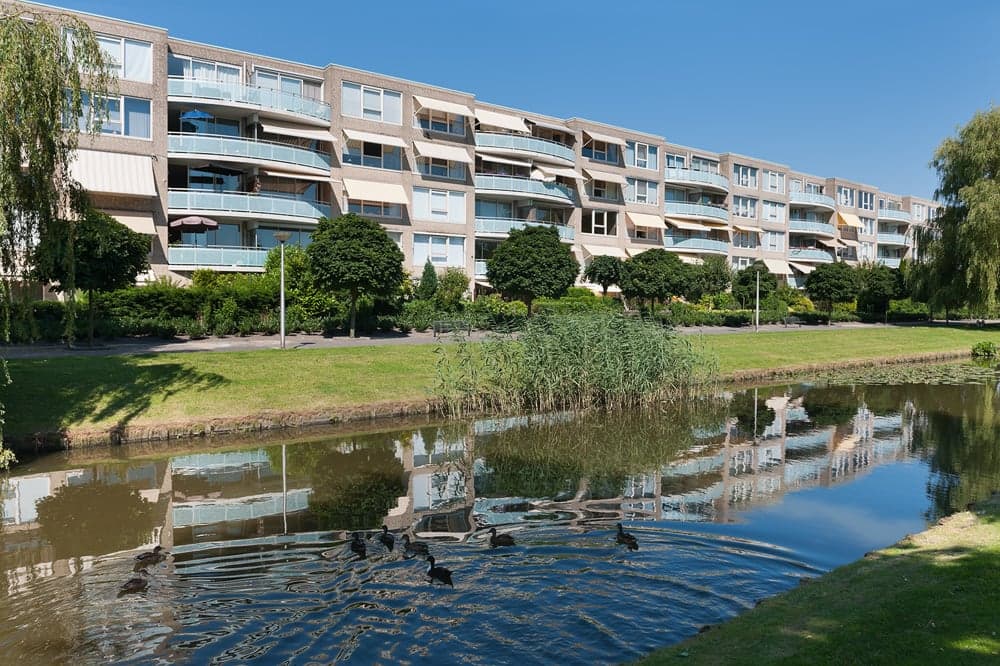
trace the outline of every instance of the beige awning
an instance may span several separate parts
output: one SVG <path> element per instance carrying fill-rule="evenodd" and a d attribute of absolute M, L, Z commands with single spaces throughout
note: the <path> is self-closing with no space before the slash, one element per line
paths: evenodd
<path fill-rule="evenodd" d="M 691 256 L 690 255 L 676 254 L 683 263 L 695 265 L 699 265 L 703 264 L 703 259 L 699 257 Z"/>
<path fill-rule="evenodd" d="M 627 211 L 624 213 L 628 219 L 637 227 L 647 228 L 666 229 L 663 218 L 657 215 Z"/>
<path fill-rule="evenodd" d="M 347 138 L 351 140 L 368 142 L 400 147 L 402 148 L 406 147 L 406 142 L 402 139 L 398 137 L 383 135 L 345 128 L 344 127 L 343 131 Z"/>
<path fill-rule="evenodd" d="M 482 124 L 518 132 L 531 133 L 523 118 L 484 109 L 475 108 L 475 118 Z"/>
<path fill-rule="evenodd" d="M 583 247 L 586 252 L 593 256 L 611 256 L 623 259 L 627 259 L 628 255 L 625 251 L 618 247 L 612 246 L 590 245 L 583 244 Z"/>
<path fill-rule="evenodd" d="M 843 245 L 856 248 L 860 246 L 859 242 L 851 239 L 840 238 L 839 240 Z"/>
<path fill-rule="evenodd" d="M 828 247 L 832 248 L 836 248 L 838 245 L 836 239 L 829 239 L 820 237 L 816 237 L 817 242 Z"/>
<path fill-rule="evenodd" d="M 83 149 L 78 149 L 71 158 L 70 175 L 87 191 L 93 193 L 146 197 L 153 197 L 157 196 L 152 167 L 152 158 L 148 155 L 135 155 Z"/>
<path fill-rule="evenodd" d="M 790 265 L 785 260 L 764 258 L 763 261 L 769 272 L 770 272 L 776 275 L 787 275 L 791 273 Z"/>
<path fill-rule="evenodd" d="M 759 235 L 763 234 L 763 229 L 756 227 L 746 225 L 734 224 L 733 223 L 732 227 L 743 232 L 756 233 Z"/>
<path fill-rule="evenodd" d="M 793 262 L 789 262 L 789 265 L 796 270 L 804 274 L 808 274 L 815 270 L 815 266 L 797 263 Z"/>
<path fill-rule="evenodd" d="M 558 131 L 570 134 L 574 134 L 574 130 L 560 123 L 527 119 L 527 121 L 533 125 L 554 131 Z"/>
<path fill-rule="evenodd" d="M 415 95 L 414 99 L 421 108 L 427 108 L 459 116 L 472 117 L 473 115 L 471 108 L 462 104 L 451 102 Z"/>
<path fill-rule="evenodd" d="M 837 215 L 839 219 L 840 225 L 847 226 L 863 229 L 863 226 L 858 217 L 854 214 L 837 211 Z"/>
<path fill-rule="evenodd" d="M 330 177 L 310 174 L 303 174 L 291 172 L 270 170 L 261 170 L 262 175 L 277 177 L 326 183 L 330 182 Z"/>
<path fill-rule="evenodd" d="M 122 224 L 135 232 L 146 235 L 156 235 L 154 220 L 152 212 L 110 210 L 105 212 Z"/>
<path fill-rule="evenodd" d="M 578 180 L 586 180 L 586 177 L 573 169 L 564 167 L 556 167 L 538 164 L 534 166 L 542 172 L 542 173 L 551 177 L 561 176 L 567 178 Z"/>
<path fill-rule="evenodd" d="M 493 155 L 482 154 L 478 156 L 484 161 L 501 164 L 530 168 L 533 165 L 529 162 L 525 161 L 514 160 L 506 158 L 493 156 Z"/>
<path fill-rule="evenodd" d="M 265 132 L 269 133 L 321 141 L 330 142 L 336 141 L 336 137 L 328 130 L 303 127 L 291 123 L 287 123 L 273 120 L 260 120 L 259 123 Z"/>
<path fill-rule="evenodd" d="M 631 258 L 638 255 L 653 248 L 648 247 L 634 248 L 630 247 L 625 250 Z"/>
<path fill-rule="evenodd" d="M 453 145 L 448 145 L 441 143 L 435 143 L 420 141 L 414 141 L 414 147 L 418 155 L 428 157 L 470 164 L 474 163 L 474 159 L 466 149 Z"/>
<path fill-rule="evenodd" d="M 680 229 L 705 232 L 712 231 L 713 229 L 694 222 L 668 217 L 664 218 L 670 225 Z"/>
<path fill-rule="evenodd" d="M 592 179 L 607 182 L 617 183 L 623 186 L 627 184 L 626 178 L 623 175 L 591 169 L 584 169 L 584 172 Z"/>
<path fill-rule="evenodd" d="M 401 185 L 389 183 L 382 183 L 344 178 L 343 183 L 349 199 L 377 202 L 394 203 L 408 205 L 409 201 L 405 189 Z"/>
<path fill-rule="evenodd" d="M 616 144 L 623 147 L 625 146 L 625 140 L 614 136 L 604 134 L 587 129 L 582 130 L 594 140 L 609 143 Z"/>

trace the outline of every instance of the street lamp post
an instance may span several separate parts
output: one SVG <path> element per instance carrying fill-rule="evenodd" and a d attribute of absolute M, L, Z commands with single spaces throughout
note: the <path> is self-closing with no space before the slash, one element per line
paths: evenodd
<path fill-rule="evenodd" d="M 755 316 L 755 332 L 759 332 L 759 324 L 760 302 L 759 288 L 760 286 L 760 272 L 759 269 L 756 273 L 756 293 Z"/>
<path fill-rule="evenodd" d="M 285 319 L 285 264 L 284 260 L 285 254 L 285 243 L 291 238 L 291 233 L 287 231 L 279 231 L 274 233 L 274 237 L 280 244 L 280 348 L 284 350 L 286 346 L 285 339 L 286 334 Z"/>

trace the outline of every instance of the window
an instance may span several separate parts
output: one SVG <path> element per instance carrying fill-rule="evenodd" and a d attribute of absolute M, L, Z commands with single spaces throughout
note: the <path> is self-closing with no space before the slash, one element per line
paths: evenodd
<path fill-rule="evenodd" d="M 661 230 L 643 227 L 635 227 L 632 236 L 634 239 L 645 240 L 658 241 L 660 237 L 660 231 Z"/>
<path fill-rule="evenodd" d="M 625 150 L 626 164 L 634 167 L 654 170 L 658 170 L 657 151 L 657 147 L 643 143 L 631 141 L 627 141 Z"/>
<path fill-rule="evenodd" d="M 465 164 L 458 162 L 436 158 L 418 157 L 417 162 L 418 171 L 424 175 L 459 180 L 464 180 L 465 176 Z"/>
<path fill-rule="evenodd" d="M 489 200 L 480 199 L 476 196 L 475 205 L 475 213 L 476 217 L 504 219 L 513 219 L 513 207 L 510 202 Z"/>
<path fill-rule="evenodd" d="M 593 160 L 606 162 L 616 164 L 619 162 L 618 151 L 618 146 L 612 143 L 608 143 L 601 141 L 591 140 L 583 146 L 582 151 L 583 156 Z"/>
<path fill-rule="evenodd" d="M 765 189 L 771 192 L 784 193 L 785 189 L 785 174 L 780 172 L 770 171 L 764 171 L 764 179 Z"/>
<path fill-rule="evenodd" d="M 873 192 L 860 190 L 859 193 L 859 208 L 866 210 L 874 210 L 875 196 Z"/>
<path fill-rule="evenodd" d="M 686 168 L 686 157 L 682 155 L 667 153 L 665 153 L 664 159 L 665 159 L 665 168 Z M 692 168 L 693 166 L 693 160 L 692 162 Z"/>
<path fill-rule="evenodd" d="M 242 68 L 215 62 L 199 60 L 184 56 L 177 56 L 171 53 L 168 57 L 168 76 L 180 78 L 238 84 L 242 83 Z"/>
<path fill-rule="evenodd" d="M 706 172 L 715 174 L 719 174 L 719 164 L 717 161 L 695 156 L 691 160 L 691 170 Z"/>
<path fill-rule="evenodd" d="M 110 66 L 109 70 L 121 79 L 142 82 L 151 82 L 152 44 L 147 42 L 102 35 L 97 35 L 96 38 L 102 51 Z M 67 31 L 70 35 L 73 31 Z"/>
<path fill-rule="evenodd" d="M 591 181 L 589 194 L 590 198 L 617 201 L 621 200 L 621 196 L 618 184 L 599 180 Z"/>
<path fill-rule="evenodd" d="M 415 234 L 413 244 L 413 265 L 422 267 L 429 259 L 433 265 L 440 266 L 457 267 L 461 268 L 465 266 L 464 237 L 422 234 Z"/>
<path fill-rule="evenodd" d="M 255 70 L 254 75 L 254 82 L 257 87 L 277 91 L 281 93 L 317 100 L 322 100 L 322 87 L 319 82 L 279 73 L 261 70 Z"/>
<path fill-rule="evenodd" d="M 785 244 L 785 235 L 783 232 L 765 231 L 764 234 L 764 248 L 769 251 L 783 251 Z"/>
<path fill-rule="evenodd" d="M 91 110 L 91 104 L 102 107 L 106 113 L 100 132 L 105 134 L 147 139 L 151 138 L 151 125 L 150 100 L 123 96 L 116 96 L 92 99 L 87 93 L 82 93 L 83 105 L 82 114 L 78 121 L 78 125 L 81 131 L 88 131 L 87 123 L 98 115 L 99 109 Z"/>
<path fill-rule="evenodd" d="M 182 244 L 203 247 L 243 247 L 241 224 L 219 223 L 217 228 L 203 232 L 196 233 L 182 232 L 181 237 Z"/>
<path fill-rule="evenodd" d="M 824 194 L 824 186 L 813 183 L 808 183 L 808 181 L 805 185 L 805 192 L 811 194 L 815 194 L 820 195 Z"/>
<path fill-rule="evenodd" d="M 273 248 L 277 247 L 281 244 L 275 239 L 274 234 L 279 231 L 285 231 L 290 233 L 291 235 L 287 242 L 288 246 L 295 246 L 304 247 L 308 246 L 311 241 L 312 232 L 308 231 L 292 229 L 281 229 L 273 227 L 258 227 L 255 232 L 256 238 L 256 247 L 265 248 Z"/>
<path fill-rule="evenodd" d="M 413 191 L 413 219 L 460 224 L 465 224 L 466 220 L 465 192 L 432 189 L 414 186 Z"/>
<path fill-rule="evenodd" d="M 656 183 L 648 181 L 631 178 L 627 178 L 625 198 L 628 202 L 650 204 L 654 205 L 658 203 L 657 196 L 657 187 Z"/>
<path fill-rule="evenodd" d="M 843 186 L 837 186 L 837 195 L 838 203 L 843 206 L 853 207 L 855 203 L 855 189 Z"/>
<path fill-rule="evenodd" d="M 401 124 L 401 93 L 394 91 L 352 83 L 344 81 L 342 85 L 342 113 L 346 116 L 362 118 L 369 120 L 394 124 Z"/>
<path fill-rule="evenodd" d="M 875 221 L 873 218 L 859 217 L 863 227 L 863 233 L 867 235 L 875 235 Z"/>
<path fill-rule="evenodd" d="M 358 215 L 402 219 L 402 206 L 398 204 L 392 204 L 384 202 L 376 202 L 356 200 L 348 200 L 348 212 L 360 214 Z"/>
<path fill-rule="evenodd" d="M 402 163 L 402 149 L 397 146 L 391 146 L 372 142 L 348 141 L 344 144 L 343 163 L 348 164 L 390 170 L 400 170 Z"/>
<path fill-rule="evenodd" d="M 757 168 L 747 166 L 738 164 L 734 164 L 733 169 L 733 182 L 738 185 L 746 188 L 757 189 Z"/>
<path fill-rule="evenodd" d="M 911 206 L 912 216 L 915 221 L 924 221 L 926 208 L 923 204 L 913 203 Z"/>
<path fill-rule="evenodd" d="M 450 134 L 464 137 L 466 124 L 464 116 L 447 113 L 430 109 L 423 109 L 414 116 L 414 126 L 425 130 Z"/>
<path fill-rule="evenodd" d="M 741 248 L 755 248 L 758 246 L 759 236 L 758 232 L 744 231 L 738 231 L 734 230 L 732 236 L 734 246 Z"/>
<path fill-rule="evenodd" d="M 769 201 L 764 200 L 762 208 L 762 220 L 772 222 L 784 223 L 785 219 L 786 206 L 782 203 Z"/>
<path fill-rule="evenodd" d="M 737 196 L 733 196 L 732 212 L 734 216 L 745 218 L 756 219 L 757 215 L 756 211 L 757 199 Z"/>
<path fill-rule="evenodd" d="M 789 192 L 801 192 L 802 190 L 803 182 L 799 179 L 791 179 L 789 183 Z"/>
<path fill-rule="evenodd" d="M 581 228 L 583 233 L 599 235 L 613 236 L 617 236 L 617 212 L 613 211 L 608 211 L 595 210 L 588 212 L 584 211 Z"/>
<path fill-rule="evenodd" d="M 859 260 L 873 260 L 875 255 L 874 254 L 874 243 L 870 242 L 864 242 L 864 241 L 860 243 L 860 249 Z"/>

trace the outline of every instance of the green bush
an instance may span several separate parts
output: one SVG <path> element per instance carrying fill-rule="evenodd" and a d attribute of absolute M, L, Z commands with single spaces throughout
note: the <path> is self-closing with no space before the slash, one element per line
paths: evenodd
<path fill-rule="evenodd" d="M 408 329 L 423 332 L 428 330 L 433 324 L 434 320 L 440 318 L 437 310 L 433 301 L 417 300 L 413 300 L 404 304 L 399 319 L 400 323 Z"/>
<path fill-rule="evenodd" d="M 506 301 L 497 293 L 480 296 L 465 306 L 465 315 L 472 327 L 482 330 L 512 330 L 521 327 L 527 318 L 527 307 L 523 302 L 518 300 Z"/>
<path fill-rule="evenodd" d="M 887 321 L 897 322 L 926 321 L 930 318 L 928 307 L 925 303 L 915 302 L 908 298 L 899 300 L 891 300 L 885 316 Z"/>
<path fill-rule="evenodd" d="M 580 288 L 573 288 L 573 294 L 554 299 L 541 297 L 535 299 L 532 303 L 532 313 L 547 315 L 581 313 L 610 310 L 614 311 L 622 309 L 619 301 L 612 299 L 603 299 L 589 290 Z"/>
<path fill-rule="evenodd" d="M 735 310 L 740 309 L 737 301 L 731 293 L 727 292 L 722 293 L 711 296 L 713 309 L 724 310 Z"/>
<path fill-rule="evenodd" d="M 973 357 L 978 358 L 992 359 L 996 358 L 1000 352 L 995 344 L 990 341 L 982 341 L 975 344 L 972 348 L 971 352 Z"/>

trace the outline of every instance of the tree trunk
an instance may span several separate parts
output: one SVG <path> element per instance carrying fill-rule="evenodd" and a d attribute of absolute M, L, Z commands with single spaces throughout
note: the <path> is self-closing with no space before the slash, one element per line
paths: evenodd
<path fill-rule="evenodd" d="M 608 290 L 608 286 L 604 285 L 602 285 L 602 300 L 606 300 Z"/>
<path fill-rule="evenodd" d="M 349 327 L 349 338 L 356 338 L 356 307 L 358 295 L 356 291 L 351 291 L 350 299 L 350 311 L 349 316 L 350 320 Z"/>
<path fill-rule="evenodd" d="M 94 303 L 95 294 L 93 289 L 88 289 L 88 305 L 89 327 L 88 335 L 90 348 L 94 346 L 95 315 L 95 301 Z"/>

